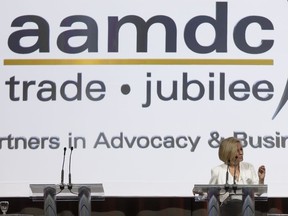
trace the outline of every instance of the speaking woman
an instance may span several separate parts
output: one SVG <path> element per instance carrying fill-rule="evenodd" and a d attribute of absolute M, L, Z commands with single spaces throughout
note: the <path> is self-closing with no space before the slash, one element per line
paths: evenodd
<path fill-rule="evenodd" d="M 241 185 L 250 184 L 264 184 L 266 170 L 264 165 L 261 165 L 258 169 L 258 176 L 255 170 L 253 165 L 247 162 L 243 162 L 243 149 L 240 140 L 233 137 L 229 137 L 221 141 L 218 153 L 219 159 L 224 163 L 216 167 L 211 170 L 211 175 L 210 184 L 222 184 L 224 185 L 228 183 L 230 185 L 237 184 L 243 184 Z M 237 215 L 236 212 L 242 213 L 242 196 L 234 193 L 224 193 L 220 199 L 221 204 L 220 207 L 220 211 L 221 215 Z"/>

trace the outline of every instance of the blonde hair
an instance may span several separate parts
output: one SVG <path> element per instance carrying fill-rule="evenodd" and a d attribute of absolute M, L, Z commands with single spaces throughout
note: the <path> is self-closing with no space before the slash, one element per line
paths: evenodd
<path fill-rule="evenodd" d="M 229 138 L 224 139 L 221 141 L 218 153 L 219 159 L 225 163 L 226 164 L 228 164 L 229 161 L 234 161 L 235 158 L 237 154 L 237 144 L 240 143 L 241 143 L 239 139 L 233 137 L 229 137 Z"/>

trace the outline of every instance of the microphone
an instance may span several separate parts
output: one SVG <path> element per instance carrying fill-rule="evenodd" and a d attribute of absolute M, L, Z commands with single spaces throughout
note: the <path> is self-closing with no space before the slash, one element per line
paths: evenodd
<path fill-rule="evenodd" d="M 229 188 L 228 179 L 229 173 L 230 159 L 229 159 L 227 163 L 226 179 L 226 182 L 224 187 L 227 192 Z"/>
<path fill-rule="evenodd" d="M 61 174 L 61 178 L 60 189 L 63 190 L 65 186 L 64 185 L 64 169 L 65 159 L 66 151 L 66 147 L 64 147 L 64 152 L 62 166 Z"/>
<path fill-rule="evenodd" d="M 234 169 L 233 184 L 233 188 L 235 195 L 236 193 L 237 188 L 236 179 L 236 175 L 237 163 L 236 162 L 238 158 L 236 155 L 234 163 Z"/>
<path fill-rule="evenodd" d="M 71 176 L 71 159 L 72 155 L 73 147 L 70 147 L 71 152 L 70 150 L 69 166 L 69 178 L 68 189 L 71 190 L 72 189 Z"/>

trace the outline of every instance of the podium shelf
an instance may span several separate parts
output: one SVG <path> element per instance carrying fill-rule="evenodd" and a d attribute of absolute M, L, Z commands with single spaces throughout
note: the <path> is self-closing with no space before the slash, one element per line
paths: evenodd
<path fill-rule="evenodd" d="M 99 201 L 100 200 L 104 200 L 104 189 L 102 183 L 97 183 L 99 184 L 72 184 L 72 187 L 70 191 L 70 188 L 69 190 L 67 185 L 66 184 L 63 190 L 59 186 L 61 185 L 53 184 L 30 184 L 30 187 L 32 192 L 32 196 L 31 196 L 34 201 L 43 201 L 44 199 L 44 189 L 47 188 L 51 188 L 55 189 L 56 193 L 56 200 L 61 201 L 73 201 L 73 200 L 77 201 L 78 199 L 78 192 L 81 187 L 85 187 L 90 189 L 91 195 L 91 201 L 95 200 Z"/>

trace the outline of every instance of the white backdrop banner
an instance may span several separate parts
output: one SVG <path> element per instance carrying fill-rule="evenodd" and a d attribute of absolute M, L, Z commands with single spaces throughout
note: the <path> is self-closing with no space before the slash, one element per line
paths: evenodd
<path fill-rule="evenodd" d="M 244 149 L 244 160 L 253 163 L 256 168 L 265 163 L 267 171 L 268 196 L 288 196 L 288 172 L 284 171 L 287 154 L 288 136 L 287 124 L 288 70 L 288 2 L 267 0 L 217 1 L 206 0 L 154 1 L 131 1 L 65 0 L 61 1 L 11 0 L 3 2 L 0 8 L 0 55 L 1 59 L 0 72 L 0 114 L 1 124 L 0 137 L 1 173 L 0 184 L 2 196 L 26 196 L 30 194 L 29 184 L 60 183 L 63 149 L 67 148 L 65 166 L 65 183 L 68 183 L 70 147 L 74 147 L 71 164 L 72 183 L 103 183 L 106 196 L 192 196 L 193 184 L 205 184 L 209 182 L 211 168 L 221 163 L 218 157 L 218 148 L 220 140 L 225 137 L 234 136 L 242 140 Z"/>

